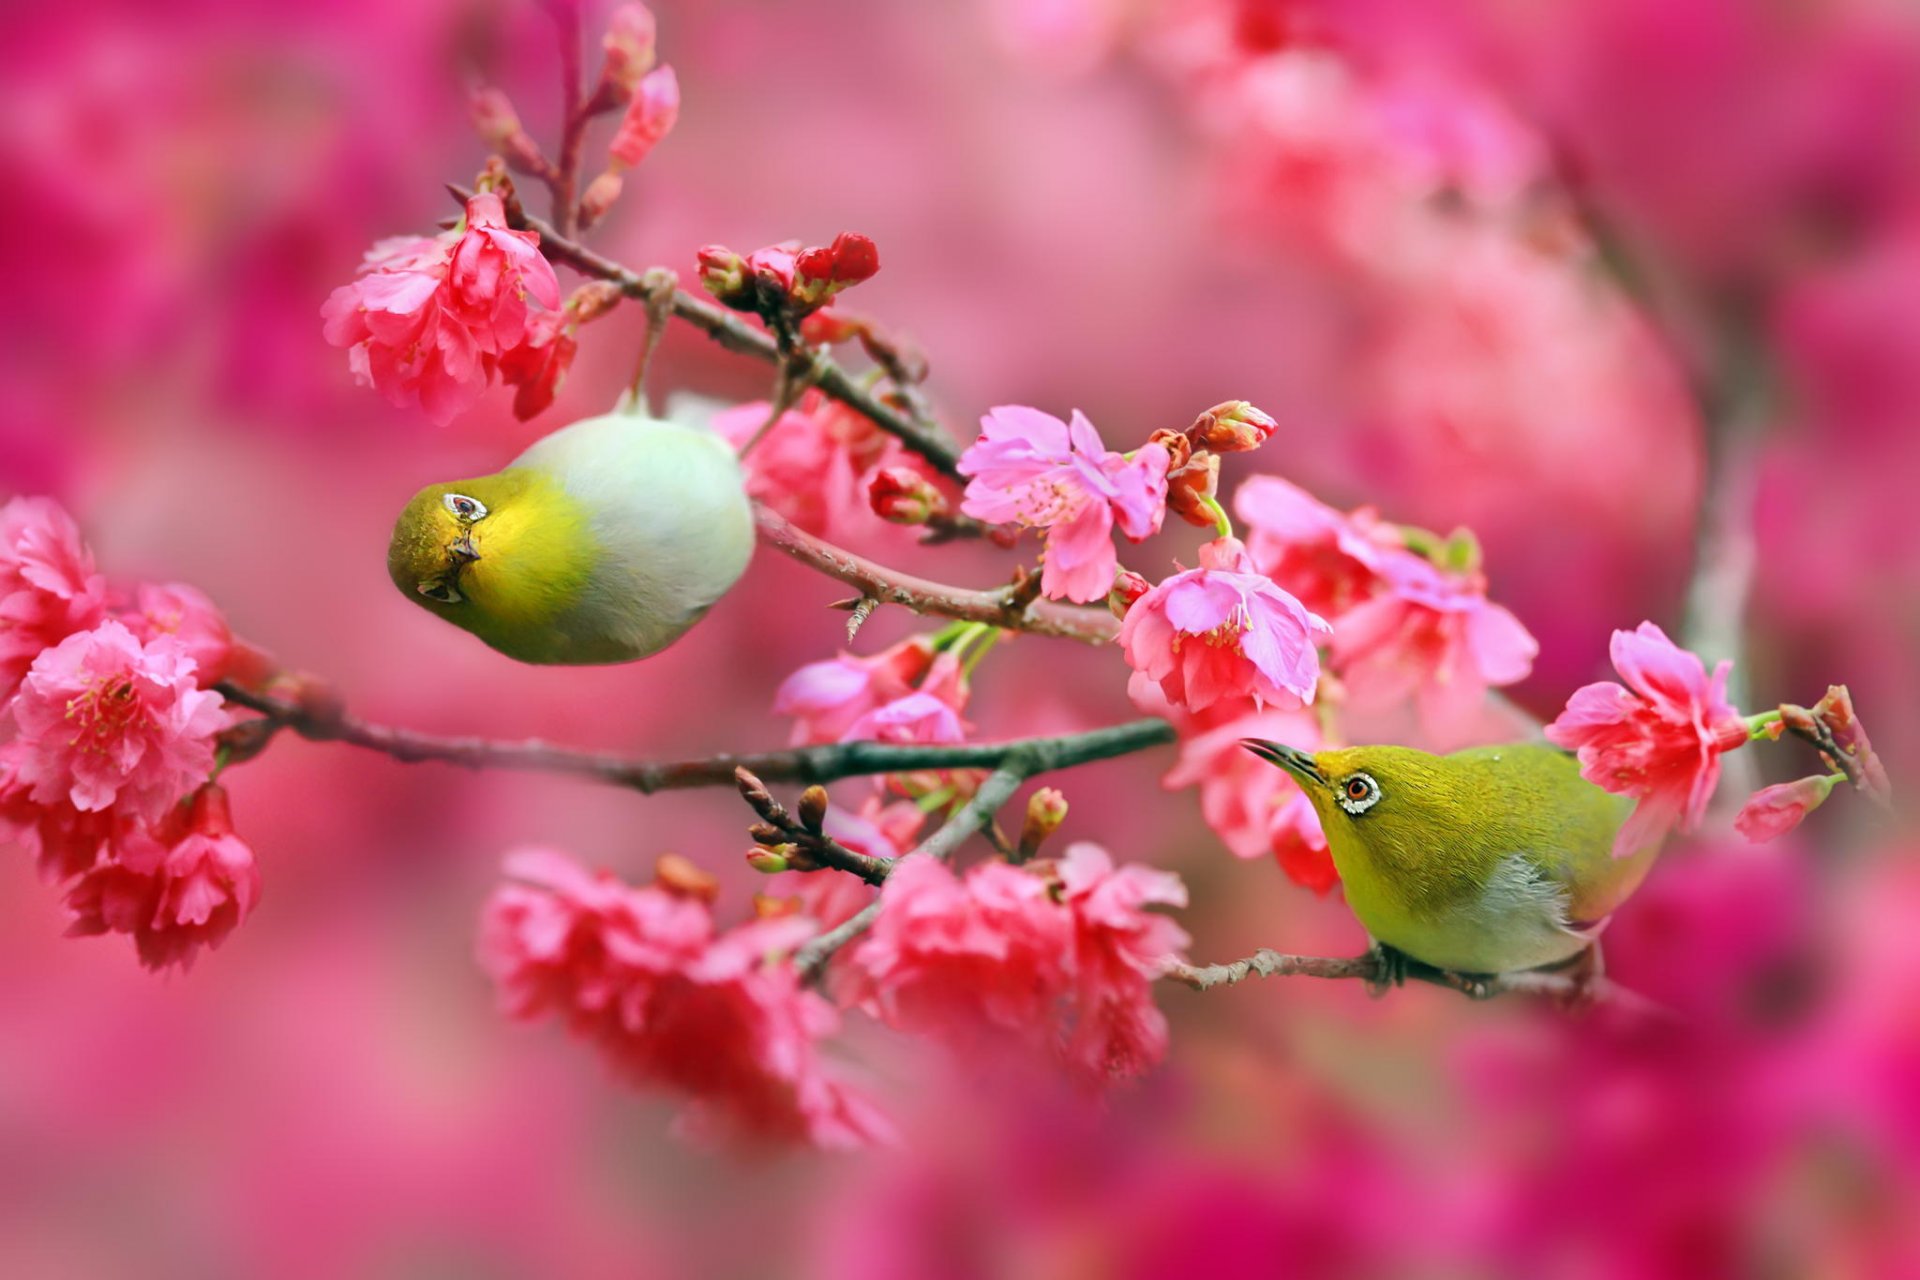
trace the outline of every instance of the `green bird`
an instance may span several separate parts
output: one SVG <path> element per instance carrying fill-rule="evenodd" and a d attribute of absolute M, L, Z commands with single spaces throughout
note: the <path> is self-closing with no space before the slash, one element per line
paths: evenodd
<path fill-rule="evenodd" d="M 388 554 L 389 575 L 404 596 L 512 658 L 535 664 L 601 664 L 633 661 L 664 649 L 688 629 L 742 576 L 753 550 L 755 521 L 735 452 L 721 437 L 700 428 L 618 412 L 571 424 L 538 441 L 496 474 L 426 486 L 411 499 L 396 521 Z"/>
<path fill-rule="evenodd" d="M 1248 739 L 1243 746 L 1293 776 L 1315 807 L 1350 908 L 1392 963 L 1397 952 L 1432 967 L 1467 974 L 1494 974 L 1561 964 L 1591 947 L 1608 917 L 1637 889 L 1658 853 L 1657 843 L 1620 858 L 1613 855 L 1614 836 L 1634 804 L 1583 779 L 1574 758 L 1544 743 L 1472 748 L 1444 756 L 1398 746 L 1362 746 L 1309 753 L 1272 742 Z"/>

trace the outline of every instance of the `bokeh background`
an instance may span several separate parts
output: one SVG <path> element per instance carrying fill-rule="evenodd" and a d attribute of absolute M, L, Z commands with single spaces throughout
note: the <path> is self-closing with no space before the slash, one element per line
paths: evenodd
<path fill-rule="evenodd" d="M 857 299 L 928 352 L 937 409 L 962 434 L 989 404 L 1082 408 L 1118 443 L 1243 396 L 1282 421 L 1275 441 L 1234 468 L 1272 470 L 1398 520 L 1481 535 L 1494 591 L 1542 641 L 1522 702 L 1543 715 L 1604 668 L 1608 631 L 1648 618 L 1678 628 L 1706 511 L 1726 510 L 1753 567 L 1741 656 L 1749 709 L 1847 684 L 1897 782 L 1919 754 L 1920 519 L 1920 13 L 1893 0 L 1468 2 L 661 0 L 661 48 L 683 83 L 683 114 L 594 242 L 624 261 L 690 270 L 697 246 L 871 234 L 885 266 Z M 1175 1049 L 1160 1073 L 1098 1104 L 943 1064 L 853 1018 L 837 1047 L 905 1126 L 904 1150 L 864 1156 L 702 1154 L 668 1138 L 669 1103 L 628 1092 L 556 1029 L 508 1026 L 471 958 L 474 917 L 508 847 L 547 842 L 641 879 L 671 849 L 720 876 L 722 919 L 748 912 L 741 808 L 722 793 L 637 798 L 553 778 L 486 777 L 287 741 L 231 777 L 237 818 L 261 857 L 266 897 L 246 928 L 187 975 L 152 978 L 118 939 L 74 941 L 24 855 L 0 860 L 0 1275 L 269 1276 L 1876 1276 L 1920 1273 L 1920 843 L 1841 797 L 1790 840 L 1759 848 L 1712 836 L 1668 858 L 1608 934 L 1615 976 L 1686 1015 L 1664 1031 L 1419 989 L 1372 1002 L 1355 985 L 1287 981 L 1163 995 Z M 841 640 L 836 586 L 764 555 L 744 587 L 671 653 L 632 668 L 549 672 L 514 665 L 400 599 L 381 570 L 392 514 L 422 482 L 490 471 L 542 430 L 606 406 L 630 369 L 641 320 L 632 308 L 592 327 L 556 410 L 521 425 L 498 394 L 444 430 L 355 387 L 317 312 L 377 237 L 430 229 L 483 159 L 463 103 L 475 67 L 511 91 L 536 135 L 551 134 L 553 51 L 543 15 L 509 2 L 10 4 L 0 19 L 5 342 L 0 342 L 0 493 L 53 493 L 75 511 L 109 574 L 197 583 L 256 644 L 335 683 L 364 716 L 419 727 L 676 756 L 785 740 L 767 705 L 782 676 Z M 1261 945 L 1339 955 L 1364 942 L 1342 906 L 1224 852 L 1188 792 L 1161 794 L 1164 751 L 1068 775 L 1069 833 L 1185 876 L 1196 959 L 1231 959 Z M 1091 725 L 1129 714 L 1119 658 L 1022 638 L 981 669 L 971 715 L 984 737 Z M 660 386 L 728 401 L 765 397 L 768 371 L 675 330 L 658 360 Z M 880 550 L 925 572 L 983 585 L 1006 568 L 980 548 L 921 552 L 901 537 Z M 1785 745 L 1757 760 L 1770 781 L 1812 770 Z M 863 648 L 908 629 L 883 612 Z"/>

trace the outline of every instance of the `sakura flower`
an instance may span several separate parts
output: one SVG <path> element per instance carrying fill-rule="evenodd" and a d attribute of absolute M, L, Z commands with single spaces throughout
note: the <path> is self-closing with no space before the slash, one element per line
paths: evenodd
<path fill-rule="evenodd" d="M 1398 545 L 1398 538 L 1383 528 L 1369 509 L 1346 515 L 1278 476 L 1258 475 L 1248 478 L 1234 494 L 1234 511 L 1248 529 L 1246 541 L 1250 555 L 1261 570 L 1314 611 L 1333 620 L 1377 591 L 1388 545 Z"/>
<path fill-rule="evenodd" d="M 1291 880 L 1319 894 L 1326 894 L 1338 880 L 1321 825 L 1310 801 L 1286 773 L 1249 754 L 1239 743 L 1245 738 L 1271 739 L 1311 752 L 1323 744 L 1318 718 L 1308 711 L 1270 708 L 1222 716 L 1218 707 L 1204 717 L 1175 717 L 1180 729 L 1179 758 L 1162 782 L 1169 789 L 1198 786 L 1203 819 L 1235 856 L 1248 859 L 1271 854 Z"/>
<path fill-rule="evenodd" d="M 855 722 L 879 707 L 909 694 L 927 671 L 935 655 L 929 637 L 919 634 L 866 659 L 845 652 L 833 659 L 808 664 L 789 676 L 776 691 L 773 712 L 794 717 L 793 744 L 839 742 Z"/>
<path fill-rule="evenodd" d="M 963 661 L 957 650 L 949 649 L 935 656 L 916 690 L 865 713 L 845 729 L 841 741 L 869 740 L 900 743 L 938 743 L 963 741 L 970 726 L 960 717 L 971 695 Z"/>
<path fill-rule="evenodd" d="M 165 634 L 177 638 L 195 665 L 197 679 L 207 687 L 226 677 L 235 652 L 235 642 L 221 611 L 200 590 L 185 584 L 141 584 L 137 587 L 133 609 L 118 616 L 143 644 Z"/>
<path fill-rule="evenodd" d="M 1311 701 L 1320 670 L 1315 639 L 1331 630 L 1326 622 L 1254 570 L 1240 542 L 1224 537 L 1201 548 L 1201 568 L 1178 573 L 1154 587 L 1127 609 L 1119 639 L 1130 666 L 1158 683 L 1171 703 L 1197 712 L 1225 698 L 1250 696 L 1257 702 L 1284 705 Z"/>
<path fill-rule="evenodd" d="M 0 839 L 12 841 L 34 856 L 41 878 L 50 883 L 62 883 L 91 869 L 110 845 L 134 823 L 112 811 L 82 812 L 63 796 L 45 804 L 33 800 L 31 787 L 19 779 L 17 762 L 23 746 L 16 741 L 0 746 Z"/>
<path fill-rule="evenodd" d="M 14 498 L 0 508 L 0 702 L 12 695 L 23 675 L 40 652 L 77 632 L 91 629 L 105 614 L 105 583 L 71 518 L 59 504 L 48 498 Z"/>
<path fill-rule="evenodd" d="M 379 242 L 366 256 L 358 280 L 335 290 L 322 310 L 327 341 L 346 348 L 356 377 L 402 408 L 418 404 L 441 425 L 472 404 L 491 381 L 497 360 L 527 339 L 530 297 L 550 311 L 559 306 L 558 284 L 552 268 L 538 250 L 537 234 L 508 229 L 500 196 L 485 191 L 467 201 L 465 232 L 432 238 L 402 237 Z"/>
<path fill-rule="evenodd" d="M 1749 842 L 1762 843 L 1776 839 L 1794 830 L 1810 812 L 1824 803 L 1835 784 L 1843 775 L 1832 774 L 1804 777 L 1787 783 L 1768 786 L 1754 793 L 1735 817 L 1734 826 Z"/>
<path fill-rule="evenodd" d="M 235 835 L 224 790 L 210 785 L 195 796 L 185 821 L 164 823 L 153 831 L 131 830 L 113 844 L 113 854 L 77 879 L 65 899 L 74 916 L 68 936 L 88 936 L 117 931 L 132 935 L 142 963 L 150 969 L 189 968 L 200 950 L 217 948 L 251 911 L 259 897 L 259 876 L 252 850 Z"/>
<path fill-rule="evenodd" d="M 1130 457 L 1106 449 L 1093 425 L 1077 409 L 1068 423 L 1028 406 L 999 406 L 983 416 L 981 436 L 963 453 L 958 469 L 969 478 L 962 510 L 969 516 L 995 523 L 1013 523 L 1048 530 L 1041 591 L 1047 596 L 1085 603 L 1106 597 L 1119 567 L 1110 536 L 1115 525 L 1134 542 L 1159 531 L 1165 512 L 1170 458 L 1164 445 L 1150 442 Z"/>
<path fill-rule="evenodd" d="M 615 170 L 637 166 L 657 143 L 669 133 L 677 121 L 680 105 L 680 90 L 676 74 L 671 66 L 662 65 L 646 73 L 638 82 L 609 148 Z"/>
<path fill-rule="evenodd" d="M 30 669 L 8 710 L 19 732 L 15 774 L 37 804 L 50 805 L 66 800 L 83 813 L 113 808 L 148 823 L 158 822 L 179 800 L 208 780 L 214 761 L 214 736 L 227 723 L 220 694 L 199 687 L 194 659 L 179 639 L 163 634 L 144 644 L 121 622 L 110 619 L 43 652 Z"/>
<path fill-rule="evenodd" d="M 1627 856 L 1658 842 L 1673 828 L 1690 829 L 1698 824 L 1720 776 L 1719 755 L 1747 743 L 1750 731 L 1740 713 L 1726 701 L 1725 690 L 1731 664 L 1722 661 L 1709 676 L 1700 658 L 1674 645 L 1657 625 L 1645 621 L 1634 631 L 1614 631 L 1610 647 L 1613 665 L 1626 683 L 1599 682 L 1577 689 L 1558 718 L 1544 729 L 1549 742 L 1578 753 L 1582 775 L 1602 788 L 1638 799 L 1638 804 L 1615 838 L 1614 855 Z"/>
<path fill-rule="evenodd" d="M 539 312 L 530 319 L 525 341 L 503 354 L 498 366 L 503 382 L 516 388 L 513 410 L 516 418 L 524 422 L 537 416 L 551 406 L 577 354 L 578 344 L 565 312 Z"/>
<path fill-rule="evenodd" d="M 1184 905 L 1185 892 L 1175 877 L 1135 865 L 1115 870 L 1106 854 L 1093 845 L 1075 844 L 1057 866 L 1058 881 L 999 862 L 984 863 L 960 877 L 929 857 L 901 861 L 881 889 L 881 911 L 868 934 L 850 954 L 845 971 L 849 998 L 894 1028 L 933 1037 L 964 1051 L 1008 1047 L 1061 1064 L 1090 1085 L 1143 1071 L 1164 1055 L 1167 1028 L 1151 1000 L 1151 981 L 1187 939 L 1174 923 L 1143 910 L 1153 903 Z"/>
<path fill-rule="evenodd" d="M 827 1148 L 855 1147 L 889 1139 L 889 1127 L 870 1105 L 824 1073 L 817 1042 L 837 1029 L 837 1013 L 823 998 L 800 987 L 792 966 L 770 958 L 796 946 L 813 932 L 812 922 L 793 914 L 762 919 L 719 933 L 707 902 L 657 886 L 632 888 L 605 874 L 593 875 L 561 853 L 529 849 L 508 858 L 509 882 L 495 891 L 483 913 L 478 957 L 499 988 L 504 1011 L 520 1020 L 556 1015 L 634 1083 L 679 1093 L 692 1103 L 683 1127 L 714 1140 L 803 1141 Z"/>

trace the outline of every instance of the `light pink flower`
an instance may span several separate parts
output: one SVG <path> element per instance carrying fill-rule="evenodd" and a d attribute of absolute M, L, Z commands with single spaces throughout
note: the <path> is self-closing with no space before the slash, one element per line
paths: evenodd
<path fill-rule="evenodd" d="M 558 283 L 552 268 L 539 251 L 537 234 L 508 229 L 499 195 L 481 192 L 467 202 L 465 231 L 432 238 L 400 237 L 379 242 L 367 255 L 357 280 L 335 290 L 322 310 L 327 341 L 349 349 L 349 362 L 357 377 L 403 408 L 418 404 L 441 425 L 471 405 L 491 382 L 498 360 L 527 340 L 531 298 L 550 311 L 559 308 Z"/>
<path fill-rule="evenodd" d="M 645 157 L 675 126 L 680 108 L 680 91 L 676 74 L 671 66 L 662 65 L 646 73 L 639 81 L 609 148 L 616 169 L 636 167 Z"/>
<path fill-rule="evenodd" d="M 252 910 L 259 898 L 260 880 L 252 849 L 235 835 L 224 790 L 210 785 L 197 793 L 185 821 L 172 820 L 151 831 L 129 830 L 112 844 L 112 854 L 81 876 L 68 891 L 66 903 L 74 917 L 68 936 L 91 936 L 113 931 L 132 935 L 142 963 L 150 969 L 189 968 L 201 949 L 216 949 Z"/>
<path fill-rule="evenodd" d="M 1318 818 L 1310 801 L 1286 773 L 1251 755 L 1239 743 L 1249 737 L 1282 742 L 1306 750 L 1317 750 L 1323 742 L 1317 716 L 1308 711 L 1270 708 L 1220 715 L 1218 707 L 1206 717 L 1176 717 L 1181 736 L 1178 761 L 1162 780 L 1167 789 L 1198 786 L 1203 819 L 1238 858 L 1273 856 L 1290 879 L 1320 894 L 1326 894 L 1338 880 Z"/>
<path fill-rule="evenodd" d="M 105 615 L 105 583 L 71 518 L 59 504 L 48 498 L 14 498 L 0 508 L 0 702 L 12 695 L 23 675 L 41 651 L 77 632 L 91 629 Z"/>
<path fill-rule="evenodd" d="M 1084 602 L 1103 599 L 1111 589 L 1118 564 L 1110 536 L 1115 525 L 1134 542 L 1157 532 L 1164 518 L 1170 457 L 1162 444 L 1147 444 L 1130 457 L 1106 449 L 1094 426 L 1076 409 L 1069 423 L 1027 406 L 998 406 L 983 416 L 981 436 L 962 455 L 958 470 L 970 477 L 962 509 L 969 516 L 996 523 L 1014 523 L 1048 530 L 1042 584 L 1044 595 Z"/>
<path fill-rule="evenodd" d="M 207 687 L 226 677 L 234 652 L 234 639 L 222 613 L 204 593 L 187 584 L 142 584 L 137 587 L 133 608 L 117 615 L 143 644 L 163 635 L 178 639 L 195 665 L 197 680 Z"/>
<path fill-rule="evenodd" d="M 841 741 L 867 740 L 902 743 L 942 743 L 963 741 L 970 726 L 961 716 L 971 695 L 962 659 L 952 649 L 936 654 L 917 688 L 860 716 L 843 733 Z"/>
<path fill-rule="evenodd" d="M 1762 843 L 1776 839 L 1796 829 L 1808 814 L 1825 802 L 1838 779 L 1833 775 L 1815 775 L 1763 788 L 1752 795 L 1733 820 L 1736 830 L 1750 842 Z"/>
<path fill-rule="evenodd" d="M 802 916 L 773 917 L 717 932 L 707 903 L 657 886 L 634 889 L 605 874 L 592 875 L 561 853 L 533 849 L 508 858 L 510 882 L 497 889 L 483 911 L 479 961 L 499 986 L 503 1009 L 518 1020 L 556 1015 L 636 1084 L 673 1091 L 691 1100 L 681 1126 L 699 1137 L 715 1140 L 802 1141 L 831 1149 L 890 1140 L 890 1128 L 869 1104 L 824 1073 L 817 1042 L 837 1029 L 837 1013 L 823 998 L 800 987 L 792 966 L 772 958 L 804 941 L 816 927 Z"/>
<path fill-rule="evenodd" d="M 803 666 L 784 681 L 775 694 L 773 713 L 796 718 L 791 741 L 795 744 L 837 742 L 845 736 L 852 725 L 868 713 L 911 692 L 927 672 L 934 656 L 929 637 L 917 634 L 870 658 L 844 653 L 835 658 Z"/>
<path fill-rule="evenodd" d="M 1093 845 L 1077 844 L 1058 865 L 1058 882 L 1000 862 L 983 863 L 961 877 L 929 858 L 903 860 L 881 889 L 882 909 L 872 928 L 848 959 L 849 998 L 895 1029 L 932 1036 L 962 1051 L 1010 1047 L 1062 1064 L 1088 1084 L 1142 1072 L 1164 1055 L 1165 1023 L 1151 1003 L 1150 981 L 1187 939 L 1175 924 L 1143 910 L 1152 903 L 1184 905 L 1185 892 L 1174 876 L 1133 865 L 1116 871 L 1105 853 Z"/>
<path fill-rule="evenodd" d="M 1224 698 L 1250 696 L 1257 702 L 1287 706 L 1312 700 L 1319 671 L 1316 638 L 1330 630 L 1327 622 L 1304 608 L 1298 600 L 1255 571 L 1237 539 L 1218 539 L 1200 549 L 1202 568 L 1180 572 L 1156 585 L 1129 608 L 1121 628 L 1120 641 L 1130 666 L 1158 683 L 1171 703 L 1197 712 Z"/>
<path fill-rule="evenodd" d="M 1558 718 L 1544 730 L 1550 742 L 1578 753 L 1582 775 L 1606 790 L 1636 798 L 1639 804 L 1617 834 L 1615 856 L 1628 856 L 1662 839 L 1672 828 L 1690 829 L 1698 824 L 1720 776 L 1719 756 L 1749 741 L 1748 725 L 1724 695 L 1731 663 L 1721 662 L 1709 676 L 1699 657 L 1674 645 L 1657 625 L 1645 621 L 1634 631 L 1614 631 L 1610 647 L 1613 665 L 1627 685 L 1601 681 L 1576 690 Z"/>
<path fill-rule="evenodd" d="M 1401 545 L 1398 535 L 1367 509 L 1345 514 L 1278 476 L 1251 476 L 1234 492 L 1234 512 L 1247 529 L 1245 544 L 1259 569 L 1316 613 L 1335 620 L 1349 608 L 1372 597 L 1378 590 L 1387 549 Z"/>
<path fill-rule="evenodd" d="M 145 645 L 122 623 L 108 619 L 93 630 L 72 636 L 36 658 L 9 710 L 19 731 L 18 780 L 30 787 L 33 801 L 50 806 L 65 800 L 84 813 L 112 808 L 149 823 L 157 822 L 181 800 L 208 780 L 214 761 L 213 736 L 227 724 L 220 695 L 198 686 L 194 661 L 178 638 L 161 635 Z"/>

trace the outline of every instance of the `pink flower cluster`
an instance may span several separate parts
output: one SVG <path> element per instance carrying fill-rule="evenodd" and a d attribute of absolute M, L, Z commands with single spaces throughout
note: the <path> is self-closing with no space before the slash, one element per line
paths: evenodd
<path fill-rule="evenodd" d="M 1697 827 L 1720 777 L 1719 755 L 1748 743 L 1751 733 L 1743 716 L 1727 701 L 1725 691 L 1731 664 L 1723 662 L 1709 675 L 1699 657 L 1674 645 L 1657 625 L 1645 621 L 1635 631 L 1614 631 L 1610 648 L 1613 665 L 1626 684 L 1599 681 L 1575 691 L 1559 717 L 1544 730 L 1550 742 L 1578 753 L 1583 777 L 1610 791 L 1634 797 L 1639 803 L 1616 837 L 1614 854 L 1625 857 L 1662 840 L 1671 830 Z"/>
<path fill-rule="evenodd" d="M 879 269 L 877 247 L 868 236 L 844 231 L 828 246 L 803 247 L 799 241 L 786 241 L 742 255 L 720 244 L 703 246 L 697 253 L 700 282 L 715 299 L 731 309 L 756 314 L 769 324 L 799 322 L 826 307 L 839 293 L 872 277 Z"/>
<path fill-rule="evenodd" d="M 326 340 L 349 350 L 349 364 L 359 382 L 374 387 L 398 407 L 420 406 L 436 423 L 444 424 L 472 405 L 498 375 L 518 377 L 528 364 L 519 348 L 552 342 L 553 333 L 529 299 L 551 314 L 560 310 L 559 284 L 551 266 L 538 250 L 538 234 L 508 229 L 501 196 L 483 191 L 467 201 L 464 228 L 434 237 L 401 236 L 379 242 L 366 255 L 358 279 L 333 291 L 322 311 Z"/>
<path fill-rule="evenodd" d="M 187 966 L 201 947 L 216 947 L 249 912 L 259 895 L 252 851 L 234 835 L 224 792 L 212 785 L 216 736 L 229 722 L 221 695 L 210 688 L 245 659 L 213 605 L 191 587 L 142 585 L 125 606 L 116 606 L 69 516 L 51 500 L 27 498 L 0 507 L 0 650 L 10 661 L 0 684 L 0 750 L 0 833 L 33 853 L 45 878 L 65 885 L 74 934 L 128 933 L 148 967 Z"/>
<path fill-rule="evenodd" d="M 1164 444 L 1150 443 L 1128 456 L 1107 449 L 1092 423 L 1076 409 L 1068 423 L 1028 406 L 1009 405 L 993 408 L 983 417 L 981 434 L 960 459 L 959 470 L 969 478 L 962 510 L 977 519 L 1047 530 L 1041 591 L 1050 598 L 1087 602 L 1105 599 L 1113 586 L 1119 563 L 1110 536 L 1116 525 L 1130 540 L 1139 541 L 1159 530 L 1165 515 L 1170 457 Z"/>
<path fill-rule="evenodd" d="M 1060 1064 L 1090 1086 L 1141 1073 L 1160 1061 L 1167 1048 L 1167 1023 L 1151 1000 L 1152 981 L 1189 941 L 1177 924 L 1145 909 L 1155 904 L 1185 906 L 1186 893 L 1177 876 L 1136 865 L 1115 868 L 1107 852 L 1090 843 L 1072 844 L 1057 864 L 1020 868 L 999 862 L 986 862 L 959 876 L 929 857 L 904 859 L 882 887 L 880 916 L 846 962 L 847 997 L 892 1027 L 941 1039 L 961 1051 L 1012 1047 Z"/>
<path fill-rule="evenodd" d="M 1355 709 L 1373 709 L 1412 698 L 1424 730 L 1438 742 L 1456 739 L 1478 710 L 1487 689 L 1520 681 L 1529 673 L 1539 646 L 1511 611 L 1486 599 L 1486 583 L 1468 543 L 1461 563 L 1445 567 L 1408 547 L 1404 533 L 1365 510 L 1343 514 L 1278 476 L 1250 478 L 1235 495 L 1235 511 L 1249 528 L 1248 547 L 1254 565 L 1332 623 L 1328 665 L 1342 679 L 1345 698 Z"/>
<path fill-rule="evenodd" d="M 786 679 L 775 694 L 774 712 L 795 717 L 794 744 L 865 740 L 901 743 L 951 743 L 963 741 L 969 727 L 961 717 L 971 693 L 960 656 L 953 648 L 938 649 L 932 637 L 917 634 L 868 659 L 846 654 L 802 667 Z"/>
<path fill-rule="evenodd" d="M 793 915 L 757 920 L 719 932 L 708 903 L 667 883 L 634 888 L 605 873 L 593 875 L 563 853 L 530 849 L 510 856 L 506 868 L 511 881 L 496 889 L 483 910 L 479 961 L 497 984 L 504 1012 L 522 1021 L 556 1015 L 576 1035 L 593 1043 L 622 1075 L 639 1084 L 678 1093 L 692 1103 L 681 1124 L 695 1137 L 730 1142 L 804 1142 L 831 1150 L 890 1141 L 892 1129 L 871 1105 L 825 1071 L 817 1043 L 837 1029 L 838 1016 L 828 1001 L 801 987 L 792 965 L 774 959 L 812 936 L 814 922 Z"/>

